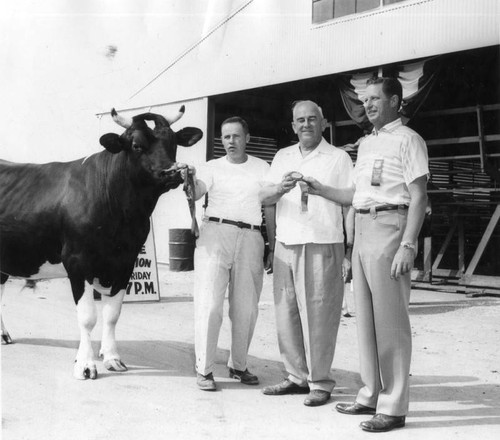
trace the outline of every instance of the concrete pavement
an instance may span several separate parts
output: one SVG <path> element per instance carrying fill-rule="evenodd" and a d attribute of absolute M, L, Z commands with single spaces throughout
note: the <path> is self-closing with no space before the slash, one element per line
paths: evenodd
<path fill-rule="evenodd" d="M 39 283 L 36 290 L 22 289 L 23 283 L 16 280 L 8 282 L 2 309 L 4 320 L 16 344 L 2 347 L 2 439 L 19 440 L 170 439 L 256 439 L 364 439 L 371 436 L 402 439 L 497 439 L 500 434 L 500 364 L 498 355 L 500 312 L 500 300 L 491 298 L 466 298 L 462 295 L 419 290 L 413 291 L 411 311 L 414 336 L 410 411 L 405 428 L 382 434 L 364 433 L 357 425 L 368 417 L 341 415 L 334 410 L 336 402 L 353 400 L 359 384 L 355 318 L 342 318 L 333 368 L 338 384 L 328 405 L 316 408 L 303 406 L 304 396 L 263 396 L 261 387 L 281 381 L 283 374 L 276 340 L 270 276 L 266 276 L 257 325 L 250 352 L 249 369 L 260 377 L 261 386 L 246 386 L 228 378 L 226 365 L 229 343 L 229 328 L 226 310 L 220 337 L 215 377 L 220 391 L 211 393 L 198 390 L 195 382 L 193 336 L 192 272 L 170 272 L 164 267 L 160 269 L 161 301 L 156 303 L 125 303 L 116 333 L 122 358 L 129 368 L 127 373 L 110 373 L 98 362 L 98 380 L 76 381 L 72 376 L 72 365 L 79 339 L 76 314 L 67 280 L 55 280 Z M 96 353 L 98 349 L 100 320 L 94 334 Z"/>

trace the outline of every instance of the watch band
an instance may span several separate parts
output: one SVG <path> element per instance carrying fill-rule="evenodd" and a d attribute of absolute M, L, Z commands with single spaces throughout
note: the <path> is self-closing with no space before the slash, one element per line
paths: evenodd
<path fill-rule="evenodd" d="M 416 251 L 416 245 L 413 243 L 408 241 L 404 241 L 402 242 L 401 242 L 400 246 L 405 248 L 408 249 L 413 249 L 411 250 Z"/>

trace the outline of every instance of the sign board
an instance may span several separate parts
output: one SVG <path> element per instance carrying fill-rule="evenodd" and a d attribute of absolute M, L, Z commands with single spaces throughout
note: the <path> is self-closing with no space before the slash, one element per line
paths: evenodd
<path fill-rule="evenodd" d="M 128 284 L 124 298 L 124 302 L 153 301 L 158 301 L 160 298 L 159 281 L 155 247 L 153 225 L 151 220 L 150 225 L 150 232 L 136 259 L 134 270 Z"/>

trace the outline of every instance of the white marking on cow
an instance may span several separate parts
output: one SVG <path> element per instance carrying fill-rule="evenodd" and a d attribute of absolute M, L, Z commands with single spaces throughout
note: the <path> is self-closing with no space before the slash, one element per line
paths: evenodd
<path fill-rule="evenodd" d="M 111 286 L 109 287 L 105 287 L 101 285 L 99 280 L 98 278 L 94 278 L 93 283 L 93 288 L 103 295 L 110 296 L 111 294 Z"/>

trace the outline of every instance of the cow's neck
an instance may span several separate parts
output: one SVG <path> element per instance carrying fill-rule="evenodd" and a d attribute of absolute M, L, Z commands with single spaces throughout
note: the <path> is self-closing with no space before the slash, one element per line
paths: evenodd
<path fill-rule="evenodd" d="M 144 215 L 150 216 L 152 213 L 161 194 L 159 187 L 146 179 L 141 175 L 140 170 L 130 159 L 126 154 L 120 153 L 106 158 L 105 177 L 105 202 L 113 212 L 122 212 L 127 218 L 137 217 L 144 218 Z"/>

